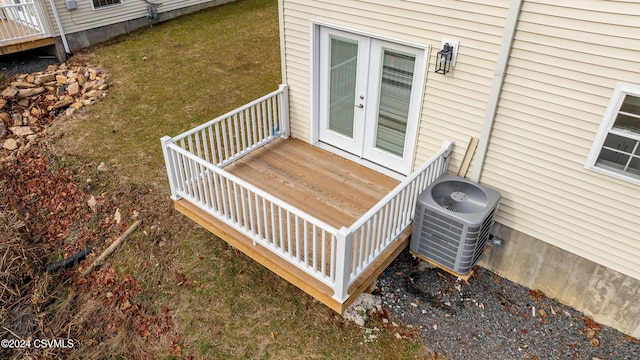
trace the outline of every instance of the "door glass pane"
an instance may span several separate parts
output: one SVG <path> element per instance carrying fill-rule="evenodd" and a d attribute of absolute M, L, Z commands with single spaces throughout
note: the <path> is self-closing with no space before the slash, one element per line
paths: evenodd
<path fill-rule="evenodd" d="M 383 62 L 378 109 L 378 115 L 376 132 L 375 147 L 399 156 L 403 156 L 412 86 L 414 74 L 415 56 L 403 54 L 384 49 L 383 54 Z"/>
<path fill-rule="evenodd" d="M 330 41 L 329 99 L 329 114 L 328 125 L 329 129 L 335 131 L 348 137 L 353 139 L 354 107 L 354 103 L 356 87 L 356 78 L 358 45 L 357 41 L 331 36 Z"/>

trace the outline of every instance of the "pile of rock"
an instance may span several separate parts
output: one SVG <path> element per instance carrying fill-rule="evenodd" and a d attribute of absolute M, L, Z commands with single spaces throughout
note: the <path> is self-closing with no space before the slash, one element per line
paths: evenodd
<path fill-rule="evenodd" d="M 11 151 L 15 150 L 35 139 L 40 132 L 60 114 L 70 115 L 75 111 L 84 106 L 90 105 L 100 98 L 106 96 L 108 87 L 107 75 L 102 69 L 86 65 L 74 65 L 63 63 L 59 65 L 51 65 L 44 71 L 31 74 L 18 74 L 12 77 L 8 86 L 0 94 L 0 149 Z"/>

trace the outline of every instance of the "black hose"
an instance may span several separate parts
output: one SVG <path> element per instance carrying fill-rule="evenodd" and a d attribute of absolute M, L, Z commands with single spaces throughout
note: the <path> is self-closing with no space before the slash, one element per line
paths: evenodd
<path fill-rule="evenodd" d="M 78 263 L 86 258 L 86 256 L 92 252 L 92 247 L 88 247 L 88 248 L 73 255 L 67 258 L 49 265 L 47 268 L 47 271 L 52 272 L 57 270 L 61 268 L 65 268 L 73 265 L 77 265 Z"/>

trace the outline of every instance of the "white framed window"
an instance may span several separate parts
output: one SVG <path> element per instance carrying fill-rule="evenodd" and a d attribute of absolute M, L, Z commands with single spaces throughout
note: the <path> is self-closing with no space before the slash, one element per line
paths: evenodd
<path fill-rule="evenodd" d="M 92 0 L 92 5 L 94 10 L 100 9 L 113 6 L 121 5 L 123 4 L 123 0 Z"/>
<path fill-rule="evenodd" d="M 624 84 L 617 84 L 593 144 L 586 163 L 587 168 L 635 183 L 640 184 L 640 86 L 635 86 Z"/>

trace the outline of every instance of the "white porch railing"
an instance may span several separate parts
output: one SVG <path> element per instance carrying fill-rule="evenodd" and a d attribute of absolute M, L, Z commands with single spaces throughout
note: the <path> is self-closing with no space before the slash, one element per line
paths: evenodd
<path fill-rule="evenodd" d="M 452 146 L 452 142 L 445 142 L 442 148 L 417 171 L 400 184 L 354 224 L 339 230 L 254 186 L 224 170 L 224 166 L 281 136 L 289 137 L 287 85 L 281 85 L 279 89 L 255 101 L 173 138 L 166 136 L 161 139 L 173 200 L 183 198 L 250 238 L 257 245 L 263 246 L 333 289 L 335 299 L 343 303 L 348 297 L 348 288 L 411 223 L 414 214 L 416 197 L 437 177 L 447 171 L 448 159 Z"/>
<path fill-rule="evenodd" d="M 0 0 L 0 47 L 4 43 L 17 40 L 25 39 L 36 36 L 49 36 L 45 23 L 42 10 L 37 2 L 32 2 L 16 4 L 12 4 L 7 0 Z"/>

